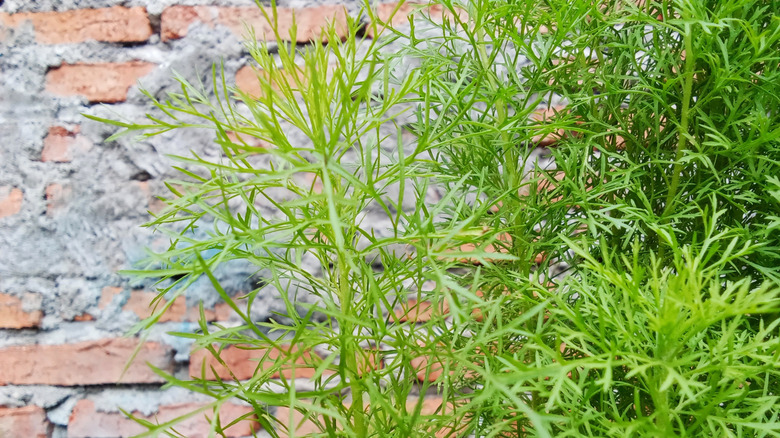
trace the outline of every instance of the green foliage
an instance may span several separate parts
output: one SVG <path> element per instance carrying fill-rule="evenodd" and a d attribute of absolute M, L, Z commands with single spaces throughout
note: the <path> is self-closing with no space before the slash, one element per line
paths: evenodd
<path fill-rule="evenodd" d="M 734 2 L 577 2 L 477 2 L 468 9 L 472 23 L 462 26 L 475 50 L 453 61 L 450 54 L 464 43 L 460 38 L 443 38 L 443 47 L 427 53 L 430 71 L 443 71 L 451 80 L 432 82 L 438 126 L 422 124 L 417 128 L 422 138 L 435 138 L 440 172 L 447 174 L 475 173 L 464 191 L 482 191 L 503 201 L 497 214 L 481 218 L 489 227 L 508 231 L 516 262 L 487 265 L 464 282 L 490 292 L 485 322 L 465 323 L 463 330 L 486 334 L 476 340 L 453 340 L 457 354 L 470 354 L 480 376 L 463 391 L 464 411 L 477 412 L 488 436 L 777 436 L 780 432 L 776 409 L 780 402 L 777 274 L 778 270 L 777 185 L 780 108 L 780 19 L 776 2 L 747 0 Z M 528 159 L 530 138 L 549 133 L 557 137 L 553 169 L 535 169 L 525 191 L 516 171 Z M 549 122 L 535 127 L 527 116 L 541 99 L 562 103 Z M 529 281 L 527 276 L 533 257 L 543 251 L 548 257 Z M 541 304 L 546 310 L 519 327 L 511 325 Z M 515 52 L 531 58 L 515 76 Z M 568 270 L 568 278 L 553 278 L 561 261 Z M 488 111 L 463 113 L 478 103 Z M 448 95 L 466 95 L 468 99 L 448 99 Z"/>
<path fill-rule="evenodd" d="M 249 43 L 263 93 L 259 98 L 229 87 L 215 68 L 216 100 L 181 78 L 182 92 L 155 104 L 164 115 L 145 125 L 110 123 L 151 133 L 191 127 L 212 129 L 222 153 L 219 161 L 178 157 L 201 172 L 182 169 L 188 179 L 171 183 L 170 207 L 150 224 L 172 234 L 171 250 L 155 256 L 144 274 L 162 278 L 160 296 L 179 294 L 204 275 L 244 323 L 236 328 L 201 323 L 198 333 L 180 333 L 219 358 L 221 348 L 232 344 L 261 351 L 284 348 L 277 358 L 268 357 L 251 380 L 209 381 L 210 369 L 186 382 L 166 375 L 171 384 L 213 396 L 215 407 L 234 397 L 249 403 L 272 436 L 295 425 L 276 421 L 273 406 L 296 408 L 328 437 L 549 436 L 780 436 L 780 288 L 780 17 L 774 0 L 695 1 L 475 0 L 462 4 L 443 0 L 443 19 L 414 21 L 411 33 L 386 29 L 384 39 L 364 39 L 353 20 L 343 42 L 331 27 L 327 45 L 316 43 L 299 51 L 280 45 L 275 55 L 266 45 Z M 253 321 L 251 309 L 260 289 L 238 298 L 225 293 L 213 273 L 221 263 L 236 259 L 251 262 L 283 298 L 287 311 L 270 321 Z M 395 310 L 411 295 L 435 309 L 430 321 L 418 324 L 400 319 Z M 541 166 L 536 145 L 540 137 L 555 138 L 551 166 Z M 295 372 L 307 367 L 316 371 L 308 389 L 296 387 Z M 369 212 L 385 214 L 389 229 L 377 231 L 364 219 Z M 423 410 L 423 399 L 432 395 L 445 401 L 436 411 Z M 446 197 L 432 204 L 425 197 L 433 187 L 445 187 Z M 434 383 L 418 382 L 417 373 L 428 376 L 440 366 L 444 369 Z M 530 116 L 543 107 L 556 109 L 541 123 Z M 404 128 L 416 134 L 411 147 L 400 140 Z M 306 146 L 289 141 L 293 130 L 309 139 Z M 306 258 L 317 260 L 319 273 L 302 268 Z M 421 369 L 411 365 L 418 356 L 432 359 Z M 187 232 L 207 228 L 205 239 Z M 256 138 L 274 147 L 253 147 Z M 378 357 L 384 367 L 365 365 Z"/>

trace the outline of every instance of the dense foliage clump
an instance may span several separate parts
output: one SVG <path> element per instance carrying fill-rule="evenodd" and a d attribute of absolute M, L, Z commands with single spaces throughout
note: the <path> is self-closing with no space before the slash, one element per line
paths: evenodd
<path fill-rule="evenodd" d="M 213 129 L 222 160 L 182 159 L 203 170 L 178 183 L 168 209 L 151 224 L 181 230 L 215 223 L 205 239 L 193 239 L 178 230 L 169 252 L 157 255 L 145 274 L 173 280 L 160 294 L 178 294 L 204 274 L 244 322 L 239 328 L 201 325 L 195 342 L 218 358 L 221 346 L 236 344 L 265 351 L 291 344 L 297 347 L 263 361 L 251 381 L 209 381 L 210 369 L 186 382 L 168 376 L 170 383 L 214 396 L 214 406 L 234 397 L 250 403 L 272 436 L 296 425 L 278 423 L 270 406 L 298 409 L 327 436 L 596 436 L 780 436 L 780 335 L 780 6 L 771 0 L 697 1 L 474 0 L 462 3 L 443 0 L 418 10 L 410 32 L 372 26 L 370 40 L 353 20 L 343 42 L 331 28 L 327 46 L 317 43 L 298 52 L 281 44 L 276 52 L 250 42 L 263 96 L 251 96 L 226 86 L 215 68 L 216 100 L 182 79 L 182 92 L 156 104 L 165 115 L 149 125 L 119 124 L 130 129 L 164 130 L 193 127 Z M 233 258 L 252 262 L 286 302 L 286 313 L 270 321 L 253 321 L 250 310 L 260 288 L 240 300 L 223 291 L 212 271 Z M 430 320 L 420 324 L 397 313 L 409 297 L 431 303 Z M 274 378 L 302 367 L 315 369 L 312 386 L 304 391 L 291 378 Z M 364 219 L 377 211 L 387 217 L 386 229 L 378 230 Z M 425 396 L 444 400 L 434 412 L 423 409 Z M 433 204 L 426 197 L 434 185 L 447 193 Z M 290 130 L 305 134 L 308 145 L 290 143 Z M 301 259 L 315 258 L 321 271 L 302 269 Z M 401 142 L 403 129 L 415 134 L 412 144 Z M 261 139 L 274 147 L 258 147 L 246 139 Z M 272 205 L 278 214 L 268 215 L 258 204 Z"/>

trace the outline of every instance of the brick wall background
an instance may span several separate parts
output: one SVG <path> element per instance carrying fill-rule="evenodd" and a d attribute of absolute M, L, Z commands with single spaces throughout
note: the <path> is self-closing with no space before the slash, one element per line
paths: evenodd
<path fill-rule="evenodd" d="M 119 276 L 118 270 L 129 268 L 144 255 L 144 248 L 165 246 L 168 240 L 138 226 L 163 205 L 154 196 L 165 194 L 164 179 L 174 176 L 167 154 L 215 156 L 213 140 L 208 132 L 176 132 L 137 142 L 128 137 L 105 143 L 115 129 L 86 119 L 81 113 L 140 121 L 150 107 L 136 85 L 138 81 L 157 98 L 177 87 L 170 73 L 175 70 L 190 80 L 209 81 L 212 63 L 223 59 L 227 77 L 250 89 L 252 81 L 247 54 L 241 45 L 242 20 L 254 25 L 260 35 L 265 28 L 254 0 L 0 0 L 0 437 L 102 437 L 129 436 L 143 430 L 120 412 L 120 408 L 161 422 L 184 413 L 205 400 L 179 390 L 160 391 L 160 379 L 147 368 L 144 361 L 183 377 L 201 364 L 190 358 L 190 345 L 164 333 L 190 330 L 197 317 L 196 307 L 202 300 L 210 320 L 226 322 L 231 315 L 205 282 L 177 301 L 142 345 L 137 359 L 117 384 L 124 365 L 140 340 L 122 337 L 133 324 L 150 313 L 149 304 L 154 293 L 150 283 Z M 294 9 L 299 24 L 295 43 L 304 44 L 318 37 L 318 29 L 327 18 L 357 13 L 357 4 L 280 3 L 280 23 L 289 27 Z M 252 267 L 234 264 L 219 273 L 225 287 L 233 293 L 253 289 Z M 204 436 L 209 427 L 200 415 L 178 429 L 188 437 Z M 225 405 L 225 417 L 238 416 L 247 411 L 243 405 Z M 251 435 L 251 424 L 243 423 L 231 429 L 233 436 Z M 279 305 L 270 290 L 262 308 L 269 312 Z M 237 349 L 235 363 L 249 360 Z"/>
<path fill-rule="evenodd" d="M 176 300 L 157 326 L 143 340 L 136 360 L 119 380 L 127 361 L 141 340 L 123 337 L 130 327 L 151 313 L 149 303 L 156 294 L 152 283 L 119 275 L 118 270 L 131 268 L 145 256 L 145 248 L 167 248 L 168 239 L 139 226 L 164 205 L 154 196 L 167 194 L 163 181 L 176 176 L 167 154 L 217 158 L 219 153 L 210 132 L 193 130 L 168 133 L 138 141 L 128 137 L 105 142 L 117 129 L 86 119 L 81 113 L 138 122 L 153 108 L 136 83 L 158 98 L 178 89 L 173 70 L 192 82 L 210 83 L 212 63 L 223 61 L 227 79 L 251 94 L 259 92 L 242 40 L 244 22 L 254 26 L 259 36 L 268 28 L 253 0 L 0 0 L 0 437 L 129 437 L 145 430 L 124 416 L 120 409 L 160 423 L 191 411 L 208 400 L 180 390 L 160 390 L 161 379 L 149 370 L 145 361 L 182 378 L 199 373 L 203 362 L 225 371 L 201 352 L 192 352 L 190 343 L 165 333 L 194 330 L 201 301 L 208 320 L 230 325 L 231 313 L 206 278 Z M 293 40 L 276 43 L 305 45 L 319 38 L 319 29 L 327 19 L 344 20 L 345 14 L 357 15 L 361 1 L 347 0 L 322 3 L 308 1 L 301 3 L 279 2 L 280 34 L 287 35 L 294 11 L 298 27 Z M 231 262 L 215 273 L 228 293 L 244 293 L 260 286 L 252 266 Z M 231 348 L 222 356 L 239 378 L 250 378 L 261 353 Z M 253 308 L 259 321 L 284 308 L 275 290 L 262 290 Z M 401 321 L 424 321 L 432 315 L 431 303 L 410 301 L 397 313 Z M 201 414 L 176 428 L 187 437 L 206 436 L 210 425 Z M 414 360 L 419 379 L 434 381 L 440 373 L 435 366 L 425 371 L 429 358 L 420 357 Z M 230 436 L 268 435 L 248 421 L 229 428 Z M 222 421 L 243 415 L 249 409 L 236 403 L 223 406 Z M 396 3 L 377 4 L 378 17 L 388 19 Z M 367 221 L 381 231 L 387 218 L 381 212 Z M 425 409 L 432 412 L 441 404 L 435 398 L 425 399 Z M 411 9 L 405 6 L 392 21 L 399 24 Z M 435 203 L 442 194 L 433 189 L 428 200 Z M 276 416 L 298 415 L 278 408 Z M 540 111 L 534 118 L 544 118 L 549 112 Z M 391 134 L 387 144 L 398 144 Z"/>

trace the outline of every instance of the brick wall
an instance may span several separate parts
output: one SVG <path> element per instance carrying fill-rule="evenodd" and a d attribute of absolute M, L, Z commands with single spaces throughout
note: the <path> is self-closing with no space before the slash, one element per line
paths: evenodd
<path fill-rule="evenodd" d="M 155 293 L 151 283 L 118 275 L 143 257 L 145 247 L 162 248 L 168 240 L 139 227 L 148 218 L 147 211 L 161 208 L 155 196 L 166 192 L 162 181 L 173 176 L 167 154 L 214 156 L 213 139 L 199 132 L 172 133 L 136 142 L 129 138 L 104 142 L 116 129 L 85 119 L 81 113 L 140 120 L 150 108 L 137 83 L 157 97 L 177 87 L 171 76 L 173 69 L 191 80 L 208 81 L 212 63 L 223 59 L 227 76 L 251 93 L 253 83 L 242 41 L 243 21 L 255 26 L 258 35 L 267 35 L 267 28 L 253 0 L 38 0 L 0 1 L 0 219 L 0 437 L 99 437 L 130 436 L 143 430 L 120 412 L 121 408 L 145 418 L 161 421 L 183 414 L 208 401 L 179 390 L 160 390 L 161 379 L 146 366 L 146 362 L 181 377 L 199 372 L 204 357 L 191 355 L 191 345 L 165 332 L 192 330 L 199 302 L 204 304 L 208 320 L 226 322 L 232 317 L 207 284 L 195 284 L 186 297 L 178 297 L 160 323 L 140 345 L 136 361 L 125 371 L 125 364 L 141 340 L 122 337 L 133 324 L 150 314 L 149 304 Z M 347 13 L 355 14 L 355 4 L 317 4 L 299 4 L 294 8 L 282 5 L 279 14 L 282 35 L 287 35 L 294 11 L 298 22 L 294 43 L 305 44 L 320 37 L 320 28 L 328 18 L 343 23 Z M 223 286 L 233 294 L 253 288 L 251 267 L 233 263 L 219 273 Z M 250 376 L 255 365 L 245 350 L 235 349 L 224 353 L 237 372 Z M 190 437 L 204 436 L 209 427 L 203 416 L 195 416 L 178 430 Z M 246 421 L 229 429 L 231 436 L 250 436 L 256 425 Z M 248 412 L 244 405 L 223 405 L 223 421 Z M 256 306 L 269 314 L 283 305 L 270 294 Z M 383 7 L 385 16 L 392 8 Z"/>
<path fill-rule="evenodd" d="M 255 26 L 256 34 L 272 40 L 254 0 L 19 0 L 0 2 L 0 227 L 0 437 L 129 437 L 144 430 L 119 410 L 160 423 L 191 411 L 209 400 L 178 389 L 160 390 L 161 379 L 148 368 L 146 363 L 183 378 L 213 367 L 219 377 L 228 378 L 227 371 L 203 352 L 192 352 L 190 344 L 165 332 L 193 330 L 200 302 L 209 321 L 230 324 L 231 312 L 205 280 L 177 299 L 144 340 L 122 336 L 139 320 L 152 314 L 149 304 L 156 295 L 152 283 L 119 275 L 117 271 L 133 267 L 145 255 L 144 248 L 166 248 L 167 239 L 139 227 L 162 203 L 154 196 L 167 193 L 162 181 L 174 176 L 167 154 L 217 157 L 212 136 L 196 131 L 168 133 L 138 141 L 125 137 L 106 143 L 116 129 L 86 119 L 83 114 L 140 121 L 151 108 L 137 83 L 157 98 L 177 89 L 172 70 L 192 81 L 210 82 L 211 64 L 223 59 L 226 77 L 249 94 L 261 93 L 241 43 L 244 22 Z M 320 38 L 320 27 L 328 19 L 343 23 L 347 14 L 356 14 L 356 3 L 279 5 L 280 35 L 288 36 L 294 12 L 298 27 L 290 42 L 303 45 Z M 246 292 L 257 287 L 252 266 L 232 262 L 216 273 L 228 293 Z M 250 378 L 264 352 L 227 348 L 222 357 L 238 378 Z M 399 321 L 428 321 L 434 310 L 430 303 L 410 301 L 396 311 Z M 255 319 L 263 319 L 284 307 L 274 290 L 257 294 Z M 203 415 L 186 420 L 177 430 L 189 437 L 206 436 L 209 426 Z M 434 380 L 441 374 L 433 358 L 414 358 L 419 380 Z M 220 412 L 223 422 L 247 414 L 247 406 L 226 403 Z M 248 420 L 228 429 L 229 436 L 250 436 L 258 426 Z M 388 18 L 396 4 L 378 5 L 378 16 Z M 434 398 L 425 400 L 425 409 L 432 412 L 441 404 Z M 305 378 L 314 371 L 300 366 L 294 375 Z M 407 6 L 393 20 L 401 24 L 411 8 Z M 137 360 L 125 371 L 126 362 L 137 348 Z M 280 407 L 276 416 L 298 415 Z M 381 366 L 370 354 L 366 366 Z M 369 219 L 381 226 L 384 216 Z M 299 432 L 309 431 L 311 425 L 303 424 Z"/>

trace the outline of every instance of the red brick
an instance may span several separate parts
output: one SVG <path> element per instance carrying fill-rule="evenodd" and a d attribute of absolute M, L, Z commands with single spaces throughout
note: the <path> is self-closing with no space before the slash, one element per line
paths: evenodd
<path fill-rule="evenodd" d="M 419 301 L 415 299 L 410 299 L 395 311 L 398 322 L 405 322 L 409 321 L 416 322 L 426 322 L 431 320 L 434 315 L 434 310 L 436 310 L 436 316 L 440 317 L 447 314 L 449 311 L 449 307 L 446 301 L 442 300 L 439 305 L 439 309 L 434 309 L 433 304 L 429 301 Z"/>
<path fill-rule="evenodd" d="M 47 136 L 44 140 L 44 145 L 41 156 L 41 161 L 45 162 L 49 161 L 54 162 L 69 162 L 77 155 L 87 151 L 92 147 L 92 143 L 85 137 L 78 134 L 80 128 L 76 127 L 72 132 L 64 128 L 55 126 L 50 128 Z"/>
<path fill-rule="evenodd" d="M 442 376 L 444 368 L 442 363 L 434 359 L 433 362 L 428 356 L 422 356 L 411 359 L 410 364 L 415 371 L 419 381 L 425 381 L 434 382 Z M 428 367 L 430 362 L 430 368 Z"/>
<path fill-rule="evenodd" d="M 400 5 L 397 3 L 383 3 L 376 5 L 375 14 L 377 29 L 380 33 L 386 27 L 394 28 L 408 24 L 414 10 L 421 8 L 422 4 L 410 2 L 407 2 Z M 369 25 L 366 29 L 367 36 L 374 38 L 374 29 Z"/>
<path fill-rule="evenodd" d="M 54 183 L 47 186 L 46 188 L 44 197 L 47 202 L 47 216 L 54 216 L 64 209 L 70 199 L 72 192 L 69 186 L 64 186 L 58 183 Z"/>
<path fill-rule="evenodd" d="M 123 306 L 121 310 L 132 312 L 142 319 L 151 316 L 154 308 L 158 313 L 167 302 L 164 298 L 155 306 L 150 306 L 158 293 L 142 291 L 131 291 L 129 297 Z M 185 296 L 179 296 L 167 311 L 160 317 L 159 322 L 180 322 L 187 321 L 191 322 L 198 321 L 200 315 L 198 306 L 186 306 L 186 300 Z M 219 302 L 213 309 L 205 308 L 204 312 L 207 322 L 230 320 L 233 310 L 226 303 Z M 104 287 L 97 307 L 101 310 L 106 309 L 116 295 L 120 295 L 124 290 L 120 287 Z"/>
<path fill-rule="evenodd" d="M 164 298 L 156 302 L 156 306 L 150 306 L 158 293 L 139 291 L 132 291 L 127 301 L 123 307 L 123 311 L 131 311 L 143 319 L 152 315 L 154 310 L 158 313 L 167 302 Z M 180 295 L 160 318 L 158 322 L 181 321 L 185 319 L 187 311 L 185 297 Z"/>
<path fill-rule="evenodd" d="M 21 189 L 8 186 L 0 186 L 0 218 L 11 216 L 17 214 L 21 209 L 23 201 L 23 193 Z"/>
<path fill-rule="evenodd" d="M 219 25 L 226 26 L 235 34 L 241 37 L 245 36 L 244 23 L 254 28 L 256 38 L 268 41 L 274 41 L 276 37 L 261 10 L 255 6 L 244 7 L 184 6 L 178 5 L 164 9 L 161 18 L 161 34 L 163 41 L 186 37 L 189 26 L 197 21 L 210 26 Z M 314 7 L 293 9 L 289 8 L 277 8 L 278 28 L 280 38 L 285 41 L 292 40 L 303 43 L 315 40 L 327 40 L 322 34 L 322 28 L 327 21 L 335 22 L 338 36 L 344 39 L 347 29 L 347 14 L 343 6 L 337 5 L 321 5 Z M 295 14 L 296 32 L 294 37 L 290 39 L 290 31 Z M 266 13 L 271 16 L 271 9 L 266 7 Z"/>
<path fill-rule="evenodd" d="M 263 94 L 259 80 L 257 76 L 256 70 L 249 66 L 245 66 L 237 71 L 235 78 L 236 86 L 242 91 L 255 98 L 262 96 Z"/>
<path fill-rule="evenodd" d="M 235 315 L 234 310 L 226 303 L 218 303 L 214 308 L 215 321 L 225 321 L 230 320 L 231 316 Z M 196 320 L 196 318 L 192 320 Z"/>
<path fill-rule="evenodd" d="M 552 176 L 552 181 L 545 178 L 540 174 L 533 174 L 532 177 L 538 178 L 536 186 L 536 193 L 542 193 L 554 190 L 556 187 L 556 182 L 562 181 L 565 177 L 565 172 L 555 172 Z M 531 195 L 531 184 L 523 185 L 519 190 L 517 194 L 521 197 L 526 197 Z"/>
<path fill-rule="evenodd" d="M 42 408 L 35 406 L 28 406 L 19 408 L 0 408 L 0 437 L 4 437 L 13 438 L 17 437 L 22 438 L 44 438 L 48 437 L 52 426 L 47 421 L 45 412 Z"/>
<path fill-rule="evenodd" d="M 149 212 L 156 214 L 162 212 L 167 206 L 167 204 L 152 194 L 149 182 L 147 181 L 132 181 L 144 195 L 147 200 L 146 206 Z"/>
<path fill-rule="evenodd" d="M 560 113 L 564 112 L 566 108 L 564 105 L 536 110 L 530 116 L 531 122 L 542 125 Z M 552 146 L 559 141 L 559 139 L 566 135 L 566 131 L 564 129 L 560 129 L 554 132 L 546 134 L 541 134 L 533 137 L 532 142 L 538 146 L 547 147 Z"/>
<path fill-rule="evenodd" d="M 484 309 L 480 305 L 480 303 L 475 303 L 475 307 L 472 310 L 471 314 L 475 321 L 480 322 L 484 321 Z M 480 298 L 484 298 L 484 293 L 478 289 L 475 294 Z"/>
<path fill-rule="evenodd" d="M 63 65 L 52 69 L 46 74 L 46 90 L 53 94 L 63 96 L 84 96 L 91 102 L 113 103 L 125 101 L 130 87 L 136 84 L 139 78 L 146 75 L 155 68 L 155 64 L 137 61 L 122 63 L 78 64 Z"/>
<path fill-rule="evenodd" d="M 417 14 L 421 13 L 433 20 L 437 22 L 442 22 L 443 18 L 452 16 L 452 13 L 447 10 L 441 5 L 426 6 L 424 3 L 406 2 L 399 7 L 399 3 L 382 3 L 377 5 L 375 12 L 376 24 L 376 28 L 378 32 L 382 33 L 385 27 L 394 28 L 401 26 L 407 25 L 412 16 L 415 11 L 420 10 Z M 371 38 L 375 37 L 373 26 L 369 25 L 366 29 L 366 35 Z M 459 9 L 458 15 L 463 21 L 467 18 L 465 10 Z"/>
<path fill-rule="evenodd" d="M 508 252 L 505 247 L 511 247 L 512 237 L 508 233 L 504 233 L 497 236 L 494 243 L 490 245 L 481 247 L 479 251 L 487 254 L 504 253 Z M 477 251 L 477 245 L 469 243 L 460 246 L 459 251 L 462 252 L 473 252 Z M 467 257 L 459 260 L 464 263 L 473 263 L 477 264 L 480 262 L 475 258 Z M 484 258 L 488 261 L 493 261 L 487 256 Z"/>
<path fill-rule="evenodd" d="M 142 42 L 147 40 L 153 32 L 146 10 L 142 7 L 125 8 L 120 6 L 98 9 L 80 9 L 61 12 L 41 12 L 10 14 L 0 12 L 0 23 L 10 27 L 17 27 L 28 20 L 32 23 L 37 41 L 46 44 L 77 43 L 92 40 L 107 42 Z"/>
<path fill-rule="evenodd" d="M 239 380 L 246 380 L 252 378 L 258 368 L 259 361 L 266 355 L 267 350 L 261 349 L 246 349 L 229 346 L 220 353 L 221 359 L 227 364 L 227 368 L 221 364 L 211 353 L 203 349 L 193 352 L 190 358 L 189 375 L 200 378 L 202 367 L 205 361 L 206 378 L 215 380 L 214 371 L 219 378 L 225 380 L 231 380 L 235 377 Z M 315 357 L 309 352 L 300 353 L 294 346 L 290 351 L 290 346 L 282 346 L 281 349 L 274 349 L 269 352 L 265 362 L 270 366 L 279 357 L 291 354 L 300 356 L 296 359 L 294 364 L 287 363 L 283 368 L 282 374 L 287 378 L 292 378 L 293 370 L 296 378 L 312 378 L 315 372 L 316 365 L 307 365 Z M 270 377 L 275 378 L 280 377 L 278 372 Z M 258 372 L 262 372 L 264 367 L 260 366 Z"/>
<path fill-rule="evenodd" d="M 405 322 L 409 321 L 419 323 L 429 322 L 434 315 L 433 310 L 433 304 L 429 301 L 423 301 L 419 302 L 414 299 L 410 299 L 395 310 L 396 317 L 399 322 Z M 481 322 L 483 319 L 483 310 L 479 305 L 479 303 L 475 303 L 475 307 L 472 310 L 471 314 L 475 320 Z M 440 309 L 436 314 L 438 317 L 445 316 L 449 313 L 449 306 L 445 300 L 440 303 Z M 480 298 L 484 296 L 483 292 L 478 290 L 475 294 Z"/>
<path fill-rule="evenodd" d="M 267 80 L 268 74 L 264 71 L 258 72 L 250 66 L 245 66 L 237 71 L 235 79 L 236 85 L 240 90 L 254 98 L 266 97 L 260 81 L 257 74 L 264 76 Z M 291 88 L 297 88 L 294 81 L 294 76 L 289 73 L 285 70 L 278 72 L 286 77 Z M 271 85 L 272 89 L 276 91 L 280 91 L 280 85 L 276 82 L 272 82 Z M 301 80 L 305 80 L 304 75 L 300 72 L 297 73 Z"/>
<path fill-rule="evenodd" d="M 456 376 L 461 375 L 467 377 L 475 377 L 475 373 L 461 364 L 444 355 L 440 357 L 436 357 L 433 353 L 432 349 L 426 347 L 422 352 L 426 354 L 414 358 L 410 360 L 410 364 L 415 372 L 419 381 L 425 381 L 434 382 L 440 378 L 443 374 L 446 366 L 448 366 L 450 376 Z M 444 344 L 438 344 L 435 349 L 446 352 Z M 424 341 L 418 341 L 419 346 L 424 346 Z"/>
<path fill-rule="evenodd" d="M 39 327 L 42 319 L 42 313 L 40 309 L 40 297 L 30 294 L 26 294 L 23 298 L 29 304 L 25 306 L 22 299 L 12 296 L 0 293 L 0 328 L 15 329 Z M 25 307 L 30 307 L 26 310 L 25 311 Z"/>
<path fill-rule="evenodd" d="M 159 312 L 167 302 L 163 297 L 155 306 L 149 306 L 158 294 L 156 292 L 132 291 L 130 297 L 123 307 L 123 310 L 133 312 L 141 318 L 146 318 L 152 315 L 152 311 Z M 199 307 L 195 306 L 187 306 L 186 297 L 180 296 L 175 299 L 173 303 L 159 319 L 158 322 L 168 322 L 197 321 L 200 317 Z M 228 320 L 231 314 L 232 310 L 226 303 L 219 303 L 212 309 L 204 308 L 204 315 L 207 321 Z"/>
<path fill-rule="evenodd" d="M 168 372 L 173 371 L 173 353 L 171 348 L 152 342 L 143 344 L 135 359 L 119 381 L 124 368 L 138 345 L 138 341 L 134 339 L 114 338 L 70 344 L 13 346 L 0 349 L 0 385 L 16 384 L 21 385 L 31 385 L 35 384 L 68 386 L 125 383 L 155 383 L 164 381 L 147 366 L 146 361 Z"/>
<path fill-rule="evenodd" d="M 445 417 L 453 411 L 454 404 L 450 402 L 445 405 L 442 398 L 435 396 L 427 396 L 422 401 L 420 408 L 420 415 L 428 417 Z M 431 431 L 436 438 L 440 438 L 458 436 L 462 436 L 462 432 L 469 425 L 463 422 L 460 424 L 435 424 L 435 430 L 431 430 L 431 426 L 426 428 L 429 435 Z M 406 408 L 408 412 L 415 410 L 420 402 L 419 398 L 406 400 Z"/>
<path fill-rule="evenodd" d="M 306 189 L 310 189 L 312 193 L 317 194 L 322 194 L 324 189 L 322 180 L 317 173 L 313 172 L 299 172 L 297 175 L 300 180 L 300 184 Z"/>
<path fill-rule="evenodd" d="M 504 254 L 508 253 L 508 248 L 511 248 L 512 244 L 512 236 L 506 232 L 497 236 L 496 240 L 493 244 L 486 246 L 482 246 L 479 251 L 488 255 L 483 258 L 489 262 L 500 262 L 501 260 L 490 257 L 490 254 Z M 477 251 L 477 246 L 470 243 L 459 246 L 459 251 L 468 253 Z M 463 263 L 479 264 L 481 263 L 476 257 L 465 257 L 459 261 Z M 543 262 L 546 258 L 545 254 L 541 253 L 534 256 L 534 263 L 539 264 Z M 540 184 L 540 190 L 544 190 L 548 189 L 547 184 Z"/>
<path fill-rule="evenodd" d="M 258 75 L 263 76 L 266 80 L 270 77 L 266 71 L 259 71 L 249 66 L 245 66 L 237 71 L 235 79 L 236 85 L 240 90 L 254 98 L 265 97 Z M 286 79 L 291 88 L 296 88 L 295 79 L 296 74 L 301 81 L 305 81 L 305 76 L 300 70 L 295 73 L 291 73 L 286 70 L 280 70 L 278 73 Z M 273 90 L 279 91 L 280 89 L 278 82 L 272 82 L 271 86 Z"/>
<path fill-rule="evenodd" d="M 161 15 L 161 40 L 166 41 L 182 38 L 187 34 L 189 26 L 196 22 L 208 23 L 213 26 L 215 17 L 212 13 L 216 13 L 218 9 L 214 7 L 204 6 L 183 6 L 177 5 L 166 8 Z"/>
<path fill-rule="evenodd" d="M 244 145 L 254 148 L 258 148 L 267 149 L 275 147 L 270 143 L 266 141 L 248 134 L 231 131 L 226 132 L 226 133 L 229 140 L 237 145 Z"/>
<path fill-rule="evenodd" d="M 284 427 L 288 427 L 290 415 L 292 419 L 295 430 L 294 437 L 302 437 L 320 433 L 322 432 L 315 422 L 307 418 L 304 421 L 304 415 L 296 410 L 279 406 L 281 407 L 276 407 L 274 417 L 279 420 Z M 291 436 L 288 432 L 280 426 L 275 429 L 280 438 L 287 438 Z"/>
<path fill-rule="evenodd" d="M 101 310 L 106 309 L 115 296 L 120 294 L 124 290 L 120 287 L 107 286 L 103 288 L 101 292 L 101 296 L 99 300 L 98 307 Z"/>
<path fill-rule="evenodd" d="M 384 368 L 384 363 L 381 351 L 375 348 L 368 348 L 356 354 L 356 362 L 358 374 L 362 376 L 374 371 L 380 370 Z"/>
<path fill-rule="evenodd" d="M 138 435 L 148 430 L 120 412 L 100 412 L 92 400 L 80 400 L 73 409 L 68 426 L 68 438 L 111 437 L 128 437 Z M 189 438 L 204 438 L 209 436 L 210 420 L 213 416 L 213 409 L 208 409 L 177 424 L 174 428 L 178 433 Z M 195 411 L 203 406 L 193 403 L 160 406 L 157 414 L 146 416 L 134 411 L 133 415 L 156 424 L 161 424 Z M 238 418 L 251 413 L 253 408 L 232 403 L 224 403 L 220 409 L 220 424 L 226 425 Z M 259 426 L 257 422 L 248 419 L 239 422 L 224 430 L 225 437 L 235 437 L 252 436 Z"/>
<path fill-rule="evenodd" d="M 82 313 L 84 314 L 74 316 L 72 320 L 78 322 L 90 321 L 94 321 L 94 318 L 91 314 L 87 313 Z"/>
<path fill-rule="evenodd" d="M 236 85 L 240 90 L 254 98 L 264 97 L 264 91 L 261 87 L 261 84 L 258 75 L 264 77 L 267 81 L 270 75 L 265 71 L 259 71 L 250 66 L 245 66 L 238 70 L 235 77 Z M 309 83 L 308 78 L 302 70 L 297 70 L 293 72 L 283 69 L 277 72 L 277 79 L 271 82 L 271 86 L 273 90 L 280 91 L 279 79 L 283 80 L 292 89 L 297 93 L 299 89 L 298 81 L 299 82 L 302 87 L 308 87 Z M 336 67 L 335 65 L 328 65 L 327 70 L 328 78 L 332 77 L 332 74 Z"/>

